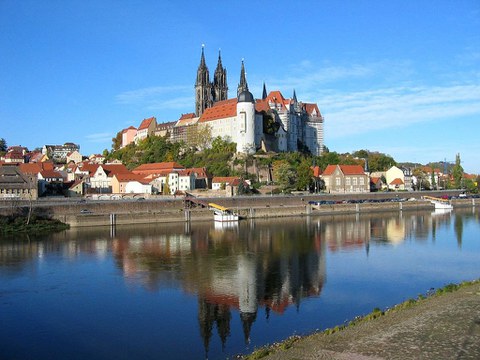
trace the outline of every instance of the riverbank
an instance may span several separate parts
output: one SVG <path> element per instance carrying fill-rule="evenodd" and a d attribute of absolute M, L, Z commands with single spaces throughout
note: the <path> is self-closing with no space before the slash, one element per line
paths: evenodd
<path fill-rule="evenodd" d="M 69 228 L 70 226 L 56 219 L 40 218 L 34 217 L 27 222 L 27 217 L 21 216 L 0 216 L 0 234 L 5 234 L 26 233 L 31 234 L 36 233 L 53 232 L 65 230 Z"/>
<path fill-rule="evenodd" d="M 269 360 L 304 359 L 354 359 L 361 360 L 372 359 L 480 359 L 480 280 L 454 285 L 450 285 L 437 291 L 434 295 L 407 301 L 385 312 L 376 310 L 363 318 L 356 319 L 346 326 L 328 330 L 305 337 L 293 337 L 281 343 L 260 349 L 242 358 L 248 360 L 258 359 Z"/>

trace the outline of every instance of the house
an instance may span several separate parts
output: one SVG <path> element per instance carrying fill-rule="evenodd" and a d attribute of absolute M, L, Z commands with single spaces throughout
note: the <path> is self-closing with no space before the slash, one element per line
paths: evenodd
<path fill-rule="evenodd" d="M 322 175 L 325 185 L 326 190 L 331 193 L 363 192 L 370 192 L 370 183 L 369 178 L 365 173 L 361 165 L 328 165 Z"/>
<path fill-rule="evenodd" d="M 28 162 L 30 163 L 34 163 L 45 162 L 49 160 L 48 156 L 47 155 L 42 153 L 42 152 L 35 151 L 28 154 L 27 153 Z"/>
<path fill-rule="evenodd" d="M 381 178 L 382 177 L 370 177 L 370 191 L 373 192 L 381 190 L 383 186 L 383 182 Z"/>
<path fill-rule="evenodd" d="M 24 163 L 24 156 L 22 152 L 13 150 L 6 153 L 4 157 L 4 162 L 7 163 L 12 163 L 16 164 L 20 163 Z"/>
<path fill-rule="evenodd" d="M 212 177 L 208 174 L 206 169 L 207 168 L 204 167 L 200 168 L 192 168 L 186 169 L 186 171 L 193 174 L 195 178 L 195 184 L 194 188 L 197 189 L 206 189 L 210 188 L 211 184 Z"/>
<path fill-rule="evenodd" d="M 80 146 L 70 142 L 68 142 L 63 145 L 44 145 L 42 149 L 42 153 L 47 156 L 54 161 L 58 163 L 67 163 L 67 154 L 76 151 L 80 151 Z"/>
<path fill-rule="evenodd" d="M 48 169 L 46 170 L 42 170 L 37 174 L 38 182 L 39 195 L 45 195 L 47 192 L 57 194 L 62 191 L 64 179 L 61 173 L 52 169 Z"/>
<path fill-rule="evenodd" d="M 401 169 L 396 166 L 392 166 L 391 168 L 387 170 L 385 174 L 386 184 L 389 190 L 395 190 L 393 191 L 401 190 L 405 190 L 405 186 L 404 173 Z"/>
<path fill-rule="evenodd" d="M 0 166 L 0 199 L 11 199 L 34 200 L 38 199 L 38 191 L 36 178 L 23 173 L 18 166 L 10 165 Z"/>
<path fill-rule="evenodd" d="M 93 154 L 89 156 L 89 162 L 93 164 L 103 164 L 105 161 L 105 156 L 101 154 Z"/>
<path fill-rule="evenodd" d="M 170 139 L 170 137 L 173 131 L 173 129 L 177 121 L 173 121 L 169 122 L 157 124 L 154 135 L 157 136 L 164 137 L 168 139 Z"/>
<path fill-rule="evenodd" d="M 131 126 L 127 128 L 122 130 L 122 141 L 121 148 L 122 148 L 128 145 L 133 142 L 137 133 L 137 129 L 135 127 Z"/>
<path fill-rule="evenodd" d="M 212 180 L 212 190 L 222 190 L 226 188 L 226 186 L 230 186 L 234 184 L 235 181 L 238 185 L 238 181 L 240 181 L 240 177 L 236 177 L 232 176 L 234 177 L 213 177 Z"/>
<path fill-rule="evenodd" d="M 134 139 L 135 143 L 137 143 L 141 140 L 145 139 L 149 136 L 153 135 L 157 126 L 156 118 L 154 117 L 149 117 L 151 118 L 144 119 L 141 123 L 138 129 Z"/>
<path fill-rule="evenodd" d="M 186 170 L 178 170 L 168 173 L 168 185 L 170 190 L 170 194 L 174 194 L 178 191 L 186 191 L 195 189 L 195 177 L 194 173 Z"/>
<path fill-rule="evenodd" d="M 77 179 L 79 180 L 71 181 L 68 185 L 68 187 L 66 191 L 66 195 L 69 197 L 83 196 L 85 193 L 85 187 L 86 187 L 84 179 Z"/>
<path fill-rule="evenodd" d="M 118 193 L 122 194 L 127 193 L 145 193 L 152 194 L 152 186 L 149 179 L 145 179 L 145 176 L 132 173 L 119 173 L 112 176 L 112 193 Z"/>
<path fill-rule="evenodd" d="M 89 184 L 92 189 L 96 189 L 102 192 L 112 192 L 112 180 L 114 175 L 119 174 L 127 174 L 131 172 L 122 164 L 105 164 L 101 165 L 95 164 L 91 164 L 92 170 L 96 165 L 96 169 L 93 173 L 89 173 Z"/>
<path fill-rule="evenodd" d="M 80 151 L 74 150 L 76 151 L 70 152 L 68 153 L 66 159 L 67 164 L 71 162 L 71 161 L 75 163 L 76 164 L 81 162 L 82 160 L 82 155 L 78 152 Z"/>

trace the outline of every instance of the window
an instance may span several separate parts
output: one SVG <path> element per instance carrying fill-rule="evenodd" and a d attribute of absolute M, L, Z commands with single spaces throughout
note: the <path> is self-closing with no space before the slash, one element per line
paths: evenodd
<path fill-rule="evenodd" d="M 351 185 L 351 179 L 352 178 L 348 177 L 346 179 L 346 183 L 347 187 L 349 185 Z"/>
<path fill-rule="evenodd" d="M 335 178 L 336 182 L 336 186 L 340 186 L 341 184 L 341 179 L 338 177 Z"/>
<path fill-rule="evenodd" d="M 364 179 L 365 180 L 362 176 L 359 180 L 360 185 L 365 185 Z"/>
<path fill-rule="evenodd" d="M 353 179 L 353 185 L 356 186 L 357 184 L 357 179 L 355 176 Z"/>

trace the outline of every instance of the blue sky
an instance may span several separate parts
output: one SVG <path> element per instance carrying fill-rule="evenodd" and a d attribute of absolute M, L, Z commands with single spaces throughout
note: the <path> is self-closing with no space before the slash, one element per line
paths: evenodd
<path fill-rule="evenodd" d="M 291 97 L 295 88 L 299 100 L 317 103 L 325 119 L 325 143 L 331 151 L 348 152 L 363 149 L 387 153 L 400 162 L 453 161 L 459 152 L 466 172 L 480 173 L 480 0 L 434 1 L 282 1 L 124 1 L 0 0 L 0 135 L 11 145 L 22 145 L 31 148 L 72 141 L 78 143 L 84 155 L 111 148 L 111 138 L 120 130 L 131 125 L 138 126 L 143 119 L 154 115 L 159 122 L 178 120 L 180 114 L 194 111 L 194 83 L 203 43 L 207 64 L 213 76 L 219 48 L 227 71 L 230 97 L 234 96 L 239 79 L 241 58 L 244 58 L 250 90 L 259 98 L 264 81 L 268 91 L 279 90 L 287 97 Z"/>

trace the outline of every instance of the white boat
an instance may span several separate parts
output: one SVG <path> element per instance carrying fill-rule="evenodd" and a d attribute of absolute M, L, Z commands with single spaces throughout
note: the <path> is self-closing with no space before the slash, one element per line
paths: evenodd
<path fill-rule="evenodd" d="M 239 215 L 235 213 L 231 210 L 230 209 L 213 203 L 209 203 L 210 210 L 211 209 L 214 213 L 214 221 L 221 222 L 230 222 L 237 221 L 240 219 Z"/>
<path fill-rule="evenodd" d="M 433 197 L 429 196 L 423 196 L 423 198 L 430 201 L 435 206 L 435 210 L 452 210 L 453 208 L 449 200 L 438 198 Z"/>

